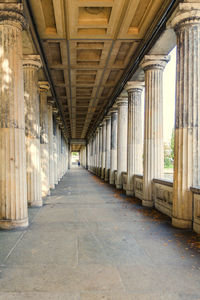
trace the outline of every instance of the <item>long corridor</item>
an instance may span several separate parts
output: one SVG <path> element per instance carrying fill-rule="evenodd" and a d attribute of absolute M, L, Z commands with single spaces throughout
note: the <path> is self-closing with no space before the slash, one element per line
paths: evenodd
<path fill-rule="evenodd" d="M 200 237 L 193 232 L 174 229 L 170 224 L 170 220 L 155 210 L 142 207 L 139 201 L 128 198 L 122 193 L 85 170 L 81 168 L 74 168 L 65 175 L 57 187 L 47 199 L 43 207 L 29 209 L 30 219 L 30 225 L 28 229 L 23 231 L 0 231 L 0 299 L 7 300 L 35 299 L 98 300 L 103 299 L 122 300 L 137 299 L 135 300 L 200 299 Z"/>

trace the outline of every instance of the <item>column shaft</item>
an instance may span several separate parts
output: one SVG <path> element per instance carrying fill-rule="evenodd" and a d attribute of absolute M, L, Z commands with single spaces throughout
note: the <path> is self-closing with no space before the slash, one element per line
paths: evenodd
<path fill-rule="evenodd" d="M 123 185 L 122 178 L 122 172 L 126 172 L 127 170 L 127 127 L 128 119 L 127 121 L 128 115 L 128 101 L 127 96 L 122 96 L 124 97 L 119 97 L 117 100 L 118 112 L 118 116 L 117 143 L 117 172 L 116 187 L 117 189 L 121 189 Z"/>
<path fill-rule="evenodd" d="M 49 185 L 51 189 L 53 189 L 55 188 L 54 175 L 54 167 L 53 150 L 53 117 L 52 104 L 50 101 L 48 104 L 48 131 L 49 149 Z"/>
<path fill-rule="evenodd" d="M 111 118 L 112 117 L 108 116 L 106 118 L 106 147 L 105 164 L 105 180 L 106 182 L 109 181 L 109 177 L 110 163 L 110 156 L 111 140 Z"/>
<path fill-rule="evenodd" d="M 114 184 L 115 182 L 115 172 L 117 169 L 117 123 L 118 115 L 117 106 L 115 109 L 114 107 L 112 111 L 111 109 L 111 142 L 110 159 L 110 177 L 109 182 L 110 184 Z"/>
<path fill-rule="evenodd" d="M 134 196 L 134 188 L 133 175 L 138 174 L 142 174 L 142 165 L 143 161 L 142 160 L 143 151 L 142 128 L 142 108 L 141 97 L 142 91 L 144 84 L 141 82 L 134 81 L 136 82 L 127 82 L 126 89 L 128 93 L 128 133 L 127 164 L 127 176 L 126 195 L 130 196 Z"/>
<path fill-rule="evenodd" d="M 49 85 L 48 82 L 39 82 L 40 96 L 40 125 L 41 129 L 40 134 L 40 141 L 41 161 L 41 173 L 42 193 L 42 197 L 45 197 L 50 194 L 49 181 L 49 139 L 48 128 L 49 124 L 48 119 L 48 110 L 47 97 L 47 93 L 49 89 Z"/>
<path fill-rule="evenodd" d="M 177 37 L 177 69 L 176 92 L 175 132 L 174 168 L 173 214 L 172 219 L 172 224 L 179 228 L 192 228 L 192 194 L 190 190 L 191 186 L 200 186 L 200 131 L 200 76 L 200 3 L 183 3 L 179 5 L 177 13 L 172 21 Z"/>
<path fill-rule="evenodd" d="M 1 101 L 0 106 L 0 190 L 0 228 L 9 229 L 28 226 L 27 201 L 26 167 L 25 144 L 25 127 L 24 104 L 23 74 L 22 63 L 22 28 L 25 24 L 23 13 L 23 8 L 21 4 L 13 4 L 7 3 L 5 4 L 0 4 L 1 17 L 0 22 L 0 43 L 1 47 L 0 64 L 0 97 Z"/>
<path fill-rule="evenodd" d="M 104 121 L 102 125 L 102 154 L 101 169 L 101 178 L 104 179 L 105 173 L 105 151 L 106 147 L 105 149 L 106 145 L 106 122 Z"/>
<path fill-rule="evenodd" d="M 23 65 L 24 71 L 24 80 L 25 102 L 25 114 L 26 136 L 26 154 L 27 176 L 27 192 L 28 204 L 31 206 L 42 206 L 41 189 L 41 172 L 40 149 L 40 130 L 39 107 L 38 82 L 38 70 L 41 66 L 40 59 L 38 55 L 28 55 L 24 57 Z"/>
<path fill-rule="evenodd" d="M 147 55 L 144 59 L 142 66 L 145 72 L 145 116 L 144 139 L 144 166 L 143 170 L 144 174 L 143 179 L 143 200 L 142 202 L 144 206 L 152 207 L 154 205 L 153 201 L 152 188 L 152 180 L 155 178 L 162 178 L 163 176 L 164 161 L 163 138 L 163 71 L 165 67 L 167 62 L 169 61 L 169 57 L 165 56 L 155 55 Z"/>

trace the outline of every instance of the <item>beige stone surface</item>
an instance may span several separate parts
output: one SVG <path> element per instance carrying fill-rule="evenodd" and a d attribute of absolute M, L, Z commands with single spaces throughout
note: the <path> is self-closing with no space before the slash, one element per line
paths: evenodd
<path fill-rule="evenodd" d="M 45 197 L 50 194 L 49 173 L 50 175 L 49 166 L 49 159 L 50 161 L 49 154 L 49 139 L 48 128 L 49 124 L 48 119 L 49 115 L 48 114 L 47 93 L 49 89 L 49 85 L 48 82 L 39 81 L 39 86 L 40 107 L 40 152 L 41 158 L 40 156 L 41 162 L 41 181 L 42 187 L 41 185 L 42 193 L 42 197 Z"/>
<path fill-rule="evenodd" d="M 192 186 L 200 186 L 200 156 L 199 151 L 200 145 L 199 130 L 200 126 L 199 117 L 200 102 L 199 77 L 200 69 L 199 64 L 200 54 L 199 50 L 200 42 L 199 38 L 200 28 L 200 3 L 195 1 L 189 1 L 189 3 L 180 4 L 172 23 L 177 36 L 177 64 L 176 99 L 175 133 L 174 183 L 173 200 L 173 211 L 172 224 L 177 227 L 182 228 L 192 228 L 192 193 L 189 188 Z"/>
<path fill-rule="evenodd" d="M 142 121 L 142 101 L 141 97 L 142 91 L 144 87 L 144 83 L 137 81 L 131 81 L 127 83 L 126 88 L 128 95 L 128 129 L 127 152 L 127 176 L 126 191 L 126 195 L 130 196 L 134 196 L 134 180 L 133 175 L 138 174 L 143 174 L 143 158 L 142 160 L 143 154 L 143 141 L 142 136 L 143 138 L 142 128 L 143 130 Z"/>
<path fill-rule="evenodd" d="M 0 228 L 9 229 L 19 227 L 24 227 L 28 225 L 27 204 L 26 164 L 25 147 L 25 126 L 24 103 L 23 77 L 22 60 L 22 30 L 25 25 L 25 20 L 23 14 L 23 9 L 21 4 L 13 4 L 10 6 L 1 3 L 0 6 L 1 15 L 0 24 L 0 100 L 1 103 L 0 108 Z M 12 8 L 13 11 L 7 10 Z"/>
<path fill-rule="evenodd" d="M 23 57 L 24 83 L 25 114 L 26 141 L 26 152 L 27 192 L 27 198 L 29 206 L 42 206 L 41 189 L 41 171 L 40 148 L 40 122 L 39 105 L 38 82 L 38 70 L 41 66 L 40 56 L 36 55 L 28 55 Z"/>
<path fill-rule="evenodd" d="M 118 189 L 121 189 L 123 184 L 122 183 L 122 172 L 126 172 L 127 170 L 127 136 L 128 116 L 128 98 L 126 95 L 122 95 L 122 96 L 117 98 L 118 113 L 118 117 L 117 138 L 117 179 L 115 184 Z"/>
<path fill-rule="evenodd" d="M 152 182 L 153 178 L 162 178 L 164 169 L 164 161 L 163 138 L 163 72 L 166 65 L 169 60 L 169 56 L 157 55 L 146 55 L 142 63 L 142 66 L 145 72 L 145 113 L 144 136 L 144 151 L 143 182 L 143 205 L 150 207 L 154 205 L 153 201 L 152 186 Z"/>

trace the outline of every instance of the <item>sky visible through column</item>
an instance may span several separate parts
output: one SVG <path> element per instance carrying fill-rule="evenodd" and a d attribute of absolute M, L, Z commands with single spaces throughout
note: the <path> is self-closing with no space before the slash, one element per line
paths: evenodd
<path fill-rule="evenodd" d="M 175 115 L 175 96 L 176 76 L 176 46 L 169 54 L 171 58 L 164 71 L 163 78 L 163 113 L 164 137 L 164 141 L 165 143 L 169 143 L 171 139 L 172 131 L 174 127 Z"/>
<path fill-rule="evenodd" d="M 176 76 L 176 46 L 169 54 L 171 58 L 166 67 L 164 71 L 163 78 L 163 137 L 164 143 L 170 143 L 171 139 L 172 131 L 174 127 L 175 115 L 175 98 Z M 144 100 L 145 94 L 143 90 L 142 97 L 142 105 L 143 117 L 144 118 Z M 143 125 L 142 123 L 143 129 L 143 134 L 144 132 L 144 124 Z M 143 124 L 145 120 L 143 119 Z"/>

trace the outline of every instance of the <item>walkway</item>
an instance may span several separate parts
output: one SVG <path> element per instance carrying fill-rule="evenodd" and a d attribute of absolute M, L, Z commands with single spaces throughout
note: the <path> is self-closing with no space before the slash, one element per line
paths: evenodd
<path fill-rule="evenodd" d="M 131 200 L 87 171 L 78 168 L 70 170 L 59 184 L 57 188 L 47 200 L 43 208 L 39 209 L 30 209 L 31 226 L 25 231 L 0 232 L 0 299 L 11 300 L 33 299 L 68 300 L 109 300 L 127 300 L 131 299 L 138 300 L 174 300 L 178 299 L 185 300 L 200 299 L 200 237 L 190 232 L 181 231 L 171 227 L 168 219 L 154 210 L 142 208 L 139 201 Z"/>

